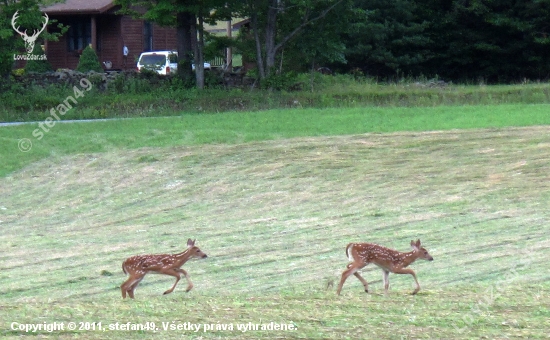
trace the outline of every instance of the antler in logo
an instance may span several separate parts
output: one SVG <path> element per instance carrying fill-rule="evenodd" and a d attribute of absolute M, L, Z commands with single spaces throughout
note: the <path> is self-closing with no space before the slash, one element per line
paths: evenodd
<path fill-rule="evenodd" d="M 33 34 L 30 36 L 27 35 L 27 31 L 26 29 L 23 33 L 19 30 L 19 26 L 16 27 L 16 21 L 18 17 L 18 11 L 16 11 L 13 16 L 11 21 L 13 29 L 19 34 L 21 35 L 25 43 L 25 47 L 27 51 L 27 53 L 31 54 L 33 50 L 35 45 L 35 42 L 39 34 L 43 32 L 43 31 L 46 27 L 49 20 L 48 14 L 44 13 L 46 21 L 43 23 L 43 27 L 39 30 L 33 30 Z"/>

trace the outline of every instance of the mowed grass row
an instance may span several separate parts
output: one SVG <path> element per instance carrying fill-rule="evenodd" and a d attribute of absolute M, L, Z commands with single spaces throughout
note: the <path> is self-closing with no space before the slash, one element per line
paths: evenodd
<path fill-rule="evenodd" d="M 59 321 L 119 323 L 155 322 L 162 329 L 162 322 L 209 324 L 267 323 L 273 322 L 297 325 L 296 331 L 210 331 L 197 334 L 183 331 L 106 331 L 66 331 L 40 334 L 62 338 L 219 338 L 297 338 L 340 339 L 373 338 L 388 339 L 411 338 L 547 338 L 549 326 L 549 241 L 548 235 L 550 127 L 536 127 L 379 133 L 289 138 L 284 131 L 266 141 L 228 139 L 228 144 L 181 145 L 173 130 L 156 128 L 160 141 L 172 134 L 174 141 L 151 147 L 139 147 L 138 139 L 127 147 L 110 140 L 100 130 L 96 152 L 70 150 L 68 141 L 50 156 L 0 179 L 0 240 L 5 246 L 0 252 L 0 286 L 3 334 L 16 337 L 23 333 L 10 330 L 10 322 L 35 323 Z M 422 289 L 417 296 L 409 296 L 414 286 L 411 276 L 390 275 L 390 294 L 384 297 L 380 269 L 367 267 L 363 272 L 373 293 L 366 295 L 357 279 L 349 278 L 339 298 L 334 291 L 347 262 L 344 250 L 348 242 L 369 241 L 407 252 L 410 240 L 419 237 L 435 259 L 414 264 Z M 173 284 L 173 278 L 148 275 L 136 291 L 136 301 L 122 301 L 119 286 L 125 279 L 119 265 L 130 254 L 180 252 L 190 236 L 210 258 L 189 262 L 186 267 L 196 287 L 187 295 L 184 281 L 171 296 L 160 295 Z M 81 129 L 80 139 L 72 137 L 73 143 L 93 143 Z M 71 125 L 55 125 L 68 131 Z"/>
<path fill-rule="evenodd" d="M 178 117 L 133 119 L 64 124 L 59 122 L 50 128 L 42 122 L 43 129 L 37 124 L 27 124 L 18 126 L 0 127 L 0 176 L 4 176 L 38 160 L 70 154 L 101 152 L 117 149 L 134 149 L 144 147 L 164 147 L 218 143 L 243 143 L 252 141 L 271 140 L 299 137 L 345 135 L 372 132 L 381 133 L 403 131 L 419 131 L 541 125 L 550 124 L 550 106 L 546 104 L 533 105 L 443 106 L 433 107 L 345 108 L 277 110 L 253 112 L 231 112 L 215 114 L 183 114 Z M 39 140 L 32 134 L 36 131 L 35 135 L 42 136 Z M 29 152 L 21 152 L 19 147 L 23 148 Z"/>

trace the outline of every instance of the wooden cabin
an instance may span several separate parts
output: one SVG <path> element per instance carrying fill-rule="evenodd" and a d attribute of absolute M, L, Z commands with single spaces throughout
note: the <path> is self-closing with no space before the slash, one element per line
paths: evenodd
<path fill-rule="evenodd" d="M 171 27 L 162 27 L 142 20 L 134 19 L 130 16 L 117 14 L 120 6 L 116 5 L 110 0 L 67 0 L 63 3 L 57 3 L 42 9 L 49 17 L 70 28 L 58 41 L 45 41 L 45 51 L 48 60 L 54 69 L 65 68 L 73 69 L 77 67 L 82 50 L 90 44 L 95 50 L 105 69 L 123 70 L 136 68 L 136 60 L 142 52 L 156 50 L 175 50 L 177 46 L 176 29 Z M 53 24 L 48 27 L 50 32 L 55 29 Z"/>

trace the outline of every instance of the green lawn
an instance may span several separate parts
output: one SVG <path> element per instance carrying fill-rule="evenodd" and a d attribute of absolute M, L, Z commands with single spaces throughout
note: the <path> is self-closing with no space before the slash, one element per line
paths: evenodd
<path fill-rule="evenodd" d="M 11 339 L 30 334 L 16 329 L 19 324 L 64 322 L 64 331 L 32 333 L 43 337 L 93 339 L 145 338 L 320 339 L 546 339 L 550 328 L 549 204 L 550 128 L 545 105 L 325 110 L 296 110 L 206 115 L 56 125 L 38 141 L 32 138 L 33 125 L 0 128 L 3 149 L 0 185 L 0 292 L 1 334 Z M 351 276 L 339 297 L 334 292 L 346 264 L 345 245 L 354 241 L 375 242 L 404 252 L 419 237 L 435 261 L 412 264 L 423 290 L 413 297 L 414 280 L 408 275 L 390 275 L 390 293 L 384 296 L 381 271 L 373 266 L 363 269 L 363 276 L 369 281 L 371 293 L 365 294 L 359 281 Z M 209 258 L 185 264 L 195 288 L 186 294 L 184 279 L 171 295 L 161 294 L 173 284 L 173 277 L 148 275 L 136 290 L 136 300 L 122 300 L 119 287 L 125 279 L 120 263 L 131 255 L 147 253 L 173 253 L 183 251 L 187 238 L 194 238 Z M 155 330 L 110 330 L 118 324 L 154 324 Z M 67 330 L 68 321 L 90 328 L 100 321 L 102 330 Z M 32 139 L 32 149 L 24 154 L 16 148 L 20 138 Z M 192 324 L 200 326 L 199 332 L 167 329 Z M 294 330 L 260 330 L 273 322 Z M 239 331 L 241 325 L 260 325 L 258 330 Z"/>
<path fill-rule="evenodd" d="M 380 133 L 403 131 L 423 131 L 480 128 L 497 128 L 513 126 L 528 126 L 550 124 L 550 105 L 545 104 L 531 105 L 460 106 L 371 108 L 343 108 L 276 110 L 240 113 L 236 112 L 213 114 L 183 114 L 178 117 L 129 119 L 68 124 L 51 122 L 54 126 L 50 128 L 42 122 L 43 130 L 36 123 L 0 128 L 0 141 L 4 146 L 0 151 L 0 177 L 38 160 L 69 154 L 93 152 L 104 152 L 114 149 L 132 149 L 144 147 L 167 147 L 216 143 L 244 143 L 253 141 L 274 140 L 297 137 L 344 135 L 373 132 Z M 22 146 L 31 151 L 21 152 L 17 145 Z"/>

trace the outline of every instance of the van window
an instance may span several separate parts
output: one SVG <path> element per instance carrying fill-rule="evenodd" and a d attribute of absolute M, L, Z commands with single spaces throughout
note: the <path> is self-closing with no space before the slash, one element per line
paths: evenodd
<path fill-rule="evenodd" d="M 143 55 L 140 60 L 140 64 L 143 65 L 164 65 L 166 61 L 166 57 L 163 55 L 156 55 L 153 54 L 149 55 Z"/>

